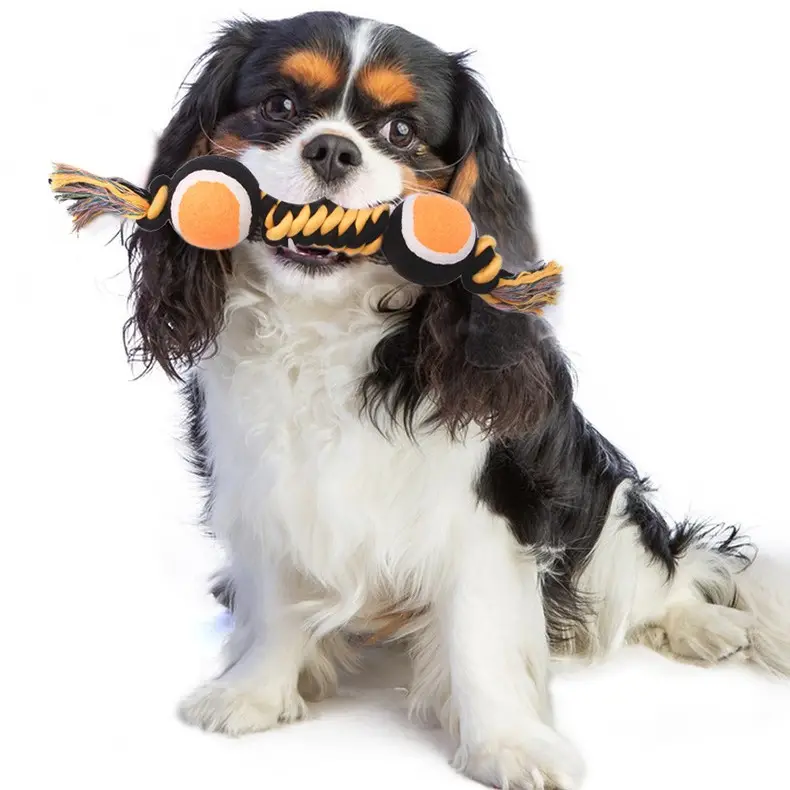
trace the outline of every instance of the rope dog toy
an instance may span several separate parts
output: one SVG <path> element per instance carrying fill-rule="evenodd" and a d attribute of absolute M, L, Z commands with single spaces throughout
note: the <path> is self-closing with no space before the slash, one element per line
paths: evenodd
<path fill-rule="evenodd" d="M 539 262 L 539 269 L 513 275 L 505 271 L 493 236 L 479 235 L 465 206 L 447 195 L 434 193 L 415 193 L 396 204 L 385 203 L 365 208 L 344 208 L 326 199 L 300 205 L 287 203 L 262 192 L 253 173 L 237 159 L 209 154 L 192 159 L 177 170 L 173 176 L 157 175 L 145 190 L 117 177 L 108 179 L 59 163 L 48 180 L 57 200 L 72 202 L 68 209 L 77 232 L 103 213 L 134 221 L 143 230 L 154 231 L 169 223 L 187 244 L 204 249 L 228 250 L 248 239 L 282 247 L 292 242 L 304 248 L 327 249 L 352 257 L 381 254 L 402 277 L 422 286 L 443 286 L 459 279 L 467 290 L 480 295 L 488 304 L 505 311 L 540 314 L 545 306 L 556 303 L 561 280 L 561 268 L 554 262 Z"/>

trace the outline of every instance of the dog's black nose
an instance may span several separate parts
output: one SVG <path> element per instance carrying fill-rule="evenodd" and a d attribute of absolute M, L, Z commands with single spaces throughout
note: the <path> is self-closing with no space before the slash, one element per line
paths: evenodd
<path fill-rule="evenodd" d="M 322 134 L 317 136 L 304 146 L 302 156 L 311 166 L 317 175 L 327 183 L 339 180 L 347 175 L 362 163 L 362 155 L 356 144 L 347 138 L 334 134 Z"/>

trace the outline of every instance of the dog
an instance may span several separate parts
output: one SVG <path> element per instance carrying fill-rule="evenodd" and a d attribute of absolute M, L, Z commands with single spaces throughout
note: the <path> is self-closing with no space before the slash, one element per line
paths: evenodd
<path fill-rule="evenodd" d="M 679 659 L 710 664 L 737 656 L 777 675 L 790 674 L 790 603 L 768 584 L 750 543 L 735 526 L 668 522 L 653 503 L 651 485 L 625 456 L 589 423 L 575 404 L 570 366 L 543 316 L 500 313 L 457 284 L 427 289 L 405 282 L 377 254 L 361 260 L 340 253 L 247 241 L 231 253 L 192 249 L 168 226 L 153 232 L 137 230 L 129 239 L 133 309 L 125 334 L 129 357 L 183 382 L 193 462 L 207 489 L 205 525 L 228 555 L 213 592 L 234 614 L 222 673 L 189 695 L 178 708 L 187 723 L 230 735 L 261 731 L 304 716 L 307 702 L 333 693 L 340 670 L 353 669 L 367 641 L 397 641 L 411 658 L 410 709 L 441 724 L 455 742 L 454 767 L 484 784 L 507 788 L 577 788 L 584 770 L 576 751 L 553 726 L 548 674 L 551 656 L 601 657 L 624 643 L 642 643 Z M 263 191 L 296 204 L 327 198 L 346 207 L 365 207 L 424 191 L 446 192 L 466 205 L 479 231 L 494 236 L 508 268 L 529 269 L 538 257 L 527 189 L 505 150 L 502 121 L 465 54 L 450 54 L 399 27 L 322 11 L 271 22 L 248 19 L 228 23 L 202 58 L 198 73 L 158 142 L 151 175 L 171 174 L 183 163 L 206 152 L 235 157 L 254 173 Z"/>

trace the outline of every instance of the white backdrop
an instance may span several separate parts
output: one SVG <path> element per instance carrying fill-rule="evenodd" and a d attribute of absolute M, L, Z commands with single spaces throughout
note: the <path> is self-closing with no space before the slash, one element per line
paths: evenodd
<path fill-rule="evenodd" d="M 384 670 L 357 682 L 343 699 L 316 707 L 314 721 L 234 742 L 186 729 L 173 716 L 176 699 L 212 671 L 223 625 L 204 585 L 217 556 L 194 526 L 199 500 L 177 445 L 180 416 L 173 386 L 157 373 L 133 383 L 120 343 L 127 285 L 124 254 L 108 223 L 75 238 L 45 185 L 49 164 L 56 159 L 141 182 L 147 170 L 156 134 L 168 120 L 179 82 L 220 21 L 243 11 L 262 17 L 332 7 L 399 23 L 449 49 L 476 48 L 476 63 L 500 108 L 535 202 L 542 252 L 566 266 L 568 289 L 553 319 L 579 373 L 578 400 L 590 418 L 662 486 L 662 503 L 676 516 L 703 514 L 742 523 L 766 548 L 788 552 L 788 387 L 790 160 L 787 79 L 790 68 L 783 3 L 663 2 L 488 2 L 467 6 L 436 3 L 293 2 L 281 12 L 270 3 L 81 3 L 18 4 L 0 13 L 2 108 L 2 324 L 3 638 L 0 784 L 17 789 L 77 781 L 83 788 L 170 787 L 462 787 L 465 781 L 451 772 L 444 738 L 406 723 L 400 691 L 388 689 Z M 790 688 L 734 667 L 708 671 L 673 665 L 654 655 L 628 649 L 606 666 L 564 674 L 555 682 L 560 725 L 578 744 L 588 762 L 588 790 L 766 786 L 785 776 Z"/>

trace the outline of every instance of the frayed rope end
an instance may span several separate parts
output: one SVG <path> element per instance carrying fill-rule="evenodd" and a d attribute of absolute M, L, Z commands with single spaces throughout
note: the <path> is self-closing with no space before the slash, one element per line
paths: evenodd
<path fill-rule="evenodd" d="M 151 203 L 151 197 L 148 192 L 118 178 L 106 179 L 68 165 L 56 163 L 49 178 L 49 184 L 57 200 L 62 202 L 71 201 L 67 209 L 73 221 L 74 230 L 79 231 L 102 213 L 136 221 L 146 216 Z"/>
<path fill-rule="evenodd" d="M 552 260 L 542 268 L 535 271 L 522 272 L 514 277 L 502 277 L 495 288 L 490 293 L 482 294 L 483 299 L 492 306 L 503 311 L 527 313 L 542 315 L 544 308 L 557 303 L 562 282 L 562 267 Z"/>

